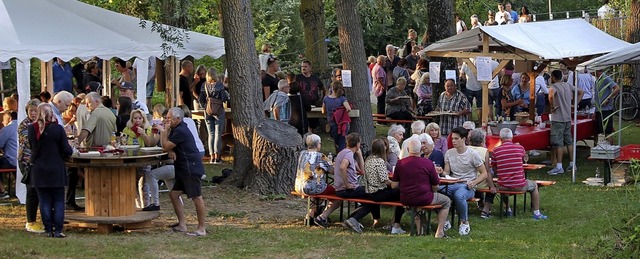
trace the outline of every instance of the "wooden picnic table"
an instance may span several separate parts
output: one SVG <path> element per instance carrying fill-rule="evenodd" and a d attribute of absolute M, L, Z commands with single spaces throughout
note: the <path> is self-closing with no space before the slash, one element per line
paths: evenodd
<path fill-rule="evenodd" d="M 68 213 L 67 218 L 85 223 L 96 224 L 99 232 L 111 232 L 114 224 L 123 224 L 144 223 L 159 216 L 158 212 L 149 212 L 137 211 L 135 206 L 137 179 L 137 169 L 141 167 L 158 164 L 168 154 L 157 148 L 153 150 L 126 150 L 122 153 L 94 153 L 74 153 L 66 163 L 67 167 L 84 168 L 85 190 L 85 213 Z"/>

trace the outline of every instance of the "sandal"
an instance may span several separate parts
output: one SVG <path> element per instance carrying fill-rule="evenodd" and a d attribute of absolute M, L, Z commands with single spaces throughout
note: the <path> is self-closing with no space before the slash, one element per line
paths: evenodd
<path fill-rule="evenodd" d="M 484 219 L 487 219 L 491 217 L 491 213 L 489 212 L 481 211 L 480 217 Z"/>
<path fill-rule="evenodd" d="M 187 231 L 186 229 L 184 230 L 179 229 L 176 225 L 175 227 L 171 227 L 171 228 L 173 232 L 182 233 L 186 233 Z"/>
<path fill-rule="evenodd" d="M 198 237 L 206 236 L 207 235 L 205 231 L 205 233 L 201 233 L 196 231 L 192 232 L 189 232 L 185 233 L 187 236 Z"/>

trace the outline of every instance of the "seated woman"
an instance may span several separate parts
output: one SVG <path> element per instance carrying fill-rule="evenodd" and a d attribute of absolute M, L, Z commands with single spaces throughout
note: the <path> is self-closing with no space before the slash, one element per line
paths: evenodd
<path fill-rule="evenodd" d="M 386 166 L 386 147 L 383 139 L 375 139 L 371 146 L 371 155 L 368 156 L 365 162 L 365 172 L 364 176 L 365 182 L 365 191 L 371 196 L 372 200 L 379 202 L 386 201 L 400 201 L 400 193 L 399 189 L 391 189 L 391 182 L 389 179 L 389 172 Z M 393 225 L 391 230 L 391 234 L 402 234 L 407 233 L 400 227 L 400 221 L 405 209 L 399 205 L 395 209 L 394 220 Z M 380 217 L 380 207 L 377 205 L 377 210 L 375 209 L 371 211 L 374 221 L 374 225 L 377 223 Z"/>
<path fill-rule="evenodd" d="M 122 130 L 122 134 L 126 136 L 126 145 L 138 145 L 141 147 L 151 147 L 156 145 L 159 140 L 158 134 L 154 134 L 150 125 L 143 111 L 139 109 L 131 111 L 130 119 L 127 123 L 126 127 Z M 151 170 L 151 166 L 144 166 L 138 170 L 138 196 L 136 200 L 137 206 L 139 208 L 145 208 L 149 203 L 149 193 L 145 184 L 143 176 Z"/>
<path fill-rule="evenodd" d="M 474 197 L 476 186 L 484 181 L 487 176 L 485 165 L 479 153 L 472 149 L 466 146 L 465 142 L 468 137 L 468 131 L 462 127 L 452 129 L 452 134 L 453 148 L 449 150 L 445 153 L 445 161 L 444 174 L 461 180 L 466 182 L 456 183 L 451 185 L 440 187 L 440 192 L 443 192 L 453 200 L 455 206 L 459 213 L 461 223 L 459 227 L 459 235 L 468 235 L 470 231 L 470 225 L 468 219 L 468 207 L 467 200 Z M 450 222 L 446 228 L 450 227 Z"/>
<path fill-rule="evenodd" d="M 432 87 L 430 83 L 430 77 L 429 73 L 424 73 L 421 77 L 419 82 L 420 82 L 418 86 L 413 89 L 418 98 L 417 105 L 417 114 L 422 116 L 429 113 L 433 110 L 432 101 Z"/>
<path fill-rule="evenodd" d="M 389 129 L 388 133 L 387 140 L 389 144 L 389 151 L 387 155 L 387 163 L 392 167 L 390 171 L 393 171 L 393 167 L 395 167 L 401 153 L 401 148 L 400 143 L 402 143 L 405 131 L 404 127 L 400 125 L 396 124 L 392 124 Z"/>
<path fill-rule="evenodd" d="M 386 116 L 392 119 L 399 120 L 414 120 L 414 113 L 412 105 L 412 100 L 405 90 L 406 84 L 407 86 L 407 81 L 404 77 L 400 77 L 396 82 L 396 86 L 392 88 L 387 91 L 385 100 L 386 104 Z"/>
<path fill-rule="evenodd" d="M 333 186 L 327 184 L 326 177 L 326 173 L 333 172 L 332 162 L 328 160 L 326 156 L 320 152 L 321 148 L 321 138 L 315 134 L 311 134 L 306 137 L 305 142 L 308 148 L 300 152 L 297 165 L 295 185 L 294 188 L 296 192 L 308 195 L 326 195 L 335 194 L 335 190 Z M 342 201 L 329 201 L 329 206 L 319 215 L 312 220 L 317 224 L 324 227 L 328 227 L 328 218 L 330 214 L 342 204 Z M 315 206 L 312 206 L 306 217 L 314 217 L 315 213 Z M 320 200 L 315 200 L 316 204 Z"/>
<path fill-rule="evenodd" d="M 429 134 L 432 139 L 434 143 L 434 149 L 439 151 L 443 154 L 445 154 L 449 148 L 448 149 L 447 138 L 442 136 L 440 132 L 440 128 L 438 124 L 434 122 L 430 122 L 426 127 L 425 132 Z"/>
<path fill-rule="evenodd" d="M 490 170 L 489 163 L 489 150 L 485 147 L 486 133 L 483 129 L 474 129 L 469 132 L 469 136 L 468 140 L 469 144 L 469 148 L 475 150 L 480 156 L 484 165 L 487 175 L 486 180 L 478 184 L 477 189 L 484 189 L 488 188 L 491 183 L 488 182 L 493 180 Z M 493 201 L 493 195 L 484 195 L 478 192 L 475 197 L 481 199 L 478 203 L 478 208 L 481 209 L 485 207 L 487 203 L 491 204 Z M 480 216 L 485 219 L 490 217 L 489 210 L 485 211 L 482 211 Z"/>
<path fill-rule="evenodd" d="M 438 150 L 434 150 L 434 143 L 430 135 L 423 133 L 418 138 L 421 143 L 421 157 L 427 158 L 433 162 L 438 174 L 442 173 L 442 169 L 444 165 L 444 154 Z"/>

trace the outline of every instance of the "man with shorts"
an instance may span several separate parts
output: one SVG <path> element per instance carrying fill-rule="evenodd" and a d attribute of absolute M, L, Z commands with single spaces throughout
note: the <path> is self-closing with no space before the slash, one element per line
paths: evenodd
<path fill-rule="evenodd" d="M 164 128 L 158 124 L 154 126 L 161 134 L 161 140 L 163 151 L 168 152 L 170 158 L 174 160 L 175 176 L 175 182 L 170 194 L 171 201 L 178 220 L 177 224 L 172 225 L 172 230 L 176 232 L 184 232 L 188 235 L 193 236 L 206 236 L 206 229 L 205 225 L 206 211 L 204 202 L 202 198 L 201 185 L 201 178 L 204 173 L 204 168 L 202 162 L 202 156 L 196 146 L 193 136 L 186 125 L 183 121 L 184 115 L 184 111 L 178 107 L 174 107 L 169 110 L 165 119 Z M 196 210 L 198 221 L 198 226 L 195 231 L 187 233 L 186 221 L 184 213 L 184 207 L 179 197 L 184 193 L 193 200 Z"/>
<path fill-rule="evenodd" d="M 540 197 L 537 185 L 535 181 L 525 179 L 523 164 L 523 160 L 527 155 L 524 149 L 521 145 L 512 143 L 513 133 L 509 128 L 503 128 L 500 132 L 501 145 L 495 148 L 491 154 L 491 164 L 498 177 L 498 188 L 502 190 L 513 191 L 526 191 L 530 193 L 533 212 L 533 219 L 538 220 L 547 219 L 547 216 L 541 214 L 539 207 Z M 487 199 L 492 201 L 497 190 L 492 181 L 487 181 L 491 190 L 491 194 L 487 194 Z M 482 211 L 488 214 L 490 210 L 491 202 L 486 202 Z"/>
<path fill-rule="evenodd" d="M 559 70 L 553 70 L 551 78 L 552 84 L 549 90 L 549 102 L 551 110 L 550 118 L 551 124 L 550 143 L 552 148 L 551 152 L 552 156 L 552 167 L 554 168 L 546 173 L 550 175 L 555 175 L 565 173 L 562 165 L 563 147 L 567 147 L 571 162 L 573 159 L 573 139 L 571 133 L 572 101 L 576 87 L 563 81 L 563 73 Z M 577 100 L 581 100 L 584 93 L 581 89 L 577 89 L 578 93 Z M 568 171 L 572 170 L 575 166 L 572 161 L 567 168 Z"/>

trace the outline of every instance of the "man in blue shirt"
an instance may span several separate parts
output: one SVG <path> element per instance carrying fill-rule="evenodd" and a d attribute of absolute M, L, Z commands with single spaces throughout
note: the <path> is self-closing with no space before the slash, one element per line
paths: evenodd
<path fill-rule="evenodd" d="M 72 69 L 70 65 L 59 58 L 56 58 L 57 61 L 53 64 L 52 68 L 53 78 L 53 86 L 54 94 L 63 91 L 72 92 L 73 84 L 72 77 L 73 79 Z"/>
<path fill-rule="evenodd" d="M 176 232 L 187 232 L 186 221 L 184 214 L 184 207 L 179 197 L 184 193 L 189 198 L 193 200 L 196 210 L 198 221 L 198 226 L 196 230 L 186 234 L 192 236 L 206 236 L 206 228 L 205 224 L 206 212 L 205 206 L 201 193 L 201 178 L 204 173 L 204 168 L 202 162 L 202 156 L 196 146 L 194 138 L 187 126 L 183 121 L 184 115 L 184 111 L 178 107 L 173 107 L 168 111 L 163 127 L 158 124 L 154 126 L 161 134 L 161 142 L 163 150 L 169 153 L 169 157 L 174 160 L 175 176 L 175 182 L 170 194 L 171 201 L 178 219 L 178 223 L 172 226 L 172 230 Z"/>
<path fill-rule="evenodd" d="M 613 132 L 613 119 L 611 118 L 605 121 L 602 121 L 611 115 L 617 107 L 613 107 L 613 102 L 615 98 L 621 90 L 618 84 L 614 82 L 611 78 L 600 70 L 596 71 L 597 80 L 592 98 L 596 108 L 595 114 L 598 133 L 605 133 L 606 136 Z M 611 143 L 612 140 L 610 136 L 607 140 Z"/>
<path fill-rule="evenodd" d="M 3 156 L 0 159 L 0 168 L 5 169 L 15 169 L 17 162 L 17 113 L 13 111 L 4 111 L 2 115 L 4 127 L 0 131 L 0 149 L 2 149 Z M 6 194 L 2 181 L 3 180 L 0 176 L 0 198 L 3 199 L 10 197 L 7 192 Z"/>

